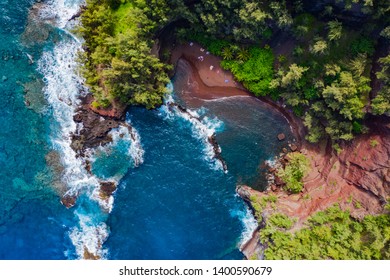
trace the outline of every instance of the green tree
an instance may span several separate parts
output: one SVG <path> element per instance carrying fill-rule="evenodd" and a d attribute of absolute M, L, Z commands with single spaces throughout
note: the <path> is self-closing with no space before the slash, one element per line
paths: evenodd
<path fill-rule="evenodd" d="M 281 82 L 281 86 L 286 87 L 294 85 L 297 85 L 298 81 L 302 78 L 303 74 L 310 68 L 306 67 L 303 67 L 298 65 L 294 63 L 290 65 L 288 70 L 287 72 L 282 74 Z"/>
<path fill-rule="evenodd" d="M 277 174 L 286 184 L 285 189 L 293 193 L 297 193 L 301 191 L 303 187 L 302 179 L 307 174 L 310 169 L 310 165 L 309 161 L 306 156 L 298 152 L 288 154 L 288 162 L 284 168 L 280 168 L 277 172 Z"/>
<path fill-rule="evenodd" d="M 380 64 L 381 62 L 382 69 L 376 73 L 378 79 L 384 83 L 382 87 L 377 94 L 377 96 L 373 99 L 371 104 L 373 113 L 377 115 L 386 114 L 390 114 L 390 54 L 386 56 L 379 59 Z"/>
<path fill-rule="evenodd" d="M 333 20 L 335 21 L 329 21 L 328 24 L 328 38 L 330 41 L 334 41 L 340 39 L 342 35 L 342 23 L 337 21 L 338 20 Z"/>
<path fill-rule="evenodd" d="M 314 44 L 310 47 L 310 51 L 314 54 L 324 54 L 327 49 L 328 45 L 326 41 L 321 38 L 317 38 Z"/>

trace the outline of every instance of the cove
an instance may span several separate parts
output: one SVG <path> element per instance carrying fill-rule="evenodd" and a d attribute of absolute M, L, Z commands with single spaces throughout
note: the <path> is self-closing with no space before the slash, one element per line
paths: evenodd
<path fill-rule="evenodd" d="M 243 259 L 239 246 L 249 238 L 257 224 L 242 200 L 235 193 L 236 184 L 245 183 L 264 188 L 265 182 L 261 175 L 261 163 L 277 154 L 285 143 L 276 142 L 276 133 L 283 132 L 292 140 L 288 123 L 282 116 L 252 97 L 238 97 L 199 102 L 196 106 L 185 101 L 179 86 L 182 74 L 179 70 L 173 80 L 173 92 L 171 97 L 199 118 L 199 122 L 191 122 L 182 115 L 170 112 L 165 105 L 155 111 L 132 106 L 127 113 L 127 121 L 137 132 L 138 153 L 143 160 L 133 156 L 133 141 L 125 137 L 110 146 L 102 147 L 96 155 L 91 174 L 84 170 L 80 159 L 76 159 L 70 147 L 70 135 L 77 127 L 72 118 L 79 102 L 79 92 L 85 90 L 77 73 L 76 54 L 82 44 L 71 32 L 67 22 L 78 9 L 79 1 L 52 1 L 45 11 L 47 18 L 57 19 L 47 23 L 51 28 L 48 36 L 38 45 L 26 46 L 22 41 L 35 33 L 25 33 L 29 10 L 34 1 L 19 1 L 13 10 L 8 2 L 1 2 L 2 18 L 1 49 L 14 50 L 21 54 L 19 60 L 1 59 L 1 88 L 3 96 L 1 119 L 3 126 L 0 136 L 1 181 L 0 202 L 0 241 L 3 245 L 0 250 L 0 259 L 72 259 L 83 258 L 83 245 L 99 251 L 98 244 L 103 244 L 101 257 L 111 259 Z M 102 208 L 92 195 L 98 178 L 113 178 L 119 182 L 111 214 Z M 205 140 L 209 132 L 215 133 L 228 169 L 227 173 L 223 172 L 210 153 L 210 148 Z M 80 195 L 74 208 L 67 209 L 59 202 L 62 194 L 69 191 L 77 191 Z M 120 129 L 115 135 L 122 135 Z"/>
<path fill-rule="evenodd" d="M 156 111 L 150 111 L 140 108 L 130 108 L 127 118 L 139 132 L 145 153 L 144 162 L 140 167 L 130 170 L 122 180 L 116 195 L 115 207 L 108 221 L 111 231 L 110 236 L 106 244 L 111 258 L 116 259 L 243 259 L 242 255 L 239 251 L 240 244 L 248 239 L 256 225 L 249 211 L 235 193 L 235 188 L 238 183 L 256 183 L 262 188 L 266 184 L 260 173 L 260 163 L 274 156 L 282 145 L 275 140 L 279 131 L 285 131 L 288 137 L 292 138 L 287 121 L 277 113 L 253 97 L 240 97 L 205 102 L 197 108 L 193 108 L 210 129 L 215 129 L 218 141 L 222 149 L 222 155 L 226 161 L 229 172 L 225 174 L 208 160 L 204 144 L 198 136 L 195 128 L 187 121 L 177 116 L 167 117 L 163 108 Z M 177 94 L 175 100 L 183 102 Z"/>

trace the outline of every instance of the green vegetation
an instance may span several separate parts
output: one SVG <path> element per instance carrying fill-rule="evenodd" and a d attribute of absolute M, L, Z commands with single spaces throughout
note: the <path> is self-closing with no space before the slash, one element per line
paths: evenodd
<path fill-rule="evenodd" d="M 166 92 L 167 72 L 170 68 L 151 53 L 155 37 L 164 27 L 178 23 L 175 31 L 178 39 L 186 38 L 199 42 L 211 52 L 223 58 L 222 66 L 230 71 L 249 90 L 259 96 L 268 96 L 282 101 L 298 116 L 302 118 L 308 130 L 307 140 L 314 143 L 329 137 L 335 146 L 352 139 L 356 134 L 365 133 L 364 121 L 368 111 L 378 115 L 390 113 L 390 55 L 380 58 L 381 69 L 376 73 L 381 85 L 375 89 L 374 99 L 370 100 L 371 65 L 374 52 L 380 37 L 389 45 L 390 31 L 390 10 L 387 0 L 369 1 L 362 0 L 346 1 L 331 1 L 315 14 L 310 14 L 310 5 L 303 5 L 301 0 L 266 1 L 244 0 L 199 0 L 195 1 L 171 0 L 87 0 L 87 8 L 81 18 L 83 26 L 80 30 L 85 39 L 86 52 L 84 72 L 87 82 L 94 94 L 97 107 L 107 107 L 116 102 L 124 104 L 139 104 L 151 108 L 160 105 Z M 359 6 L 357 23 L 342 14 L 353 8 L 353 4 Z M 282 48 L 285 44 L 294 43 L 293 48 Z M 168 58 L 169 54 L 165 51 L 162 56 Z M 275 54 L 279 59 L 275 61 Z"/>
<path fill-rule="evenodd" d="M 303 185 L 302 181 L 303 177 L 307 174 L 310 168 L 310 164 L 306 156 L 298 152 L 289 153 L 288 157 L 289 161 L 284 168 L 280 168 L 277 172 L 277 175 L 286 183 L 285 190 L 286 190 L 292 193 L 298 193 L 302 191 Z"/>
<path fill-rule="evenodd" d="M 186 38 L 197 41 L 207 48 L 211 53 L 221 57 L 223 59 L 221 65 L 224 69 L 229 70 L 233 73 L 236 79 L 240 82 L 249 90 L 257 96 L 264 96 L 270 93 L 270 83 L 273 77 L 274 71 L 274 56 L 272 51 L 269 46 L 265 46 L 264 48 L 256 47 L 247 48 L 232 44 L 227 41 L 213 38 L 200 34 L 189 34 Z"/>
<path fill-rule="evenodd" d="M 273 99 L 281 98 L 285 104 L 289 105 L 295 114 L 302 117 L 309 131 L 307 139 L 314 143 L 329 137 L 335 146 L 344 141 L 350 141 L 356 134 L 365 133 L 364 121 L 369 103 L 371 62 L 378 36 L 373 34 L 373 29 L 383 29 L 380 35 L 387 39 L 390 21 L 390 10 L 386 1 L 344 1 L 344 10 L 352 9 L 352 2 L 361 5 L 362 14 L 371 20 L 369 24 L 360 25 L 355 29 L 342 15 L 340 11 L 335 12 L 336 3 L 340 6 L 342 2 L 336 1 L 324 7 L 321 13 L 312 15 L 305 11 L 301 1 L 214 1 L 196 1 L 194 16 L 191 20 L 191 26 L 187 36 L 205 46 L 213 53 L 224 58 L 222 65 L 233 72 L 238 81 L 242 82 L 246 88 L 258 96 L 270 95 Z M 274 64 L 274 71 L 270 70 L 271 56 L 266 55 L 264 48 L 262 54 L 250 55 L 247 61 L 248 45 L 255 45 L 259 53 L 261 49 L 256 45 L 264 45 L 270 34 L 284 32 L 288 29 L 292 31 L 296 44 L 294 51 L 278 54 L 284 59 Z M 386 84 L 371 103 L 373 114 L 383 114 L 389 111 L 388 60 L 384 57 L 381 61 L 383 67 L 377 76 Z"/>
<path fill-rule="evenodd" d="M 379 143 L 377 140 L 373 139 L 371 140 L 370 141 L 370 146 L 373 148 L 377 147 Z"/>
<path fill-rule="evenodd" d="M 166 92 L 166 85 L 169 81 L 166 71 L 170 68 L 159 60 L 156 56 L 151 53 L 154 33 L 164 21 L 167 6 L 156 1 L 154 5 L 159 8 L 155 11 L 148 7 L 146 1 L 88 0 L 86 9 L 81 17 L 82 25 L 80 31 L 84 38 L 87 51 L 84 58 L 84 76 L 94 95 L 95 99 L 93 106 L 106 108 L 117 102 L 124 105 L 137 104 L 152 108 L 162 103 L 162 99 Z"/>
<path fill-rule="evenodd" d="M 229 57 L 225 57 L 221 64 L 223 68 L 229 70 L 234 74 L 238 81 L 243 83 L 246 88 L 256 95 L 261 96 L 265 96 L 269 92 L 269 88 L 273 75 L 273 68 L 274 56 L 270 48 L 263 48 L 253 47 L 248 50 L 244 49 L 225 47 L 222 51 L 228 50 L 233 54 Z"/>
<path fill-rule="evenodd" d="M 385 57 L 380 58 L 379 61 L 381 63 L 382 67 L 381 71 L 377 72 L 376 74 L 378 79 L 384 83 L 384 85 L 378 93 L 376 97 L 372 100 L 372 107 L 373 113 L 378 115 L 385 114 L 385 113 L 390 114 L 390 54 Z"/>
<path fill-rule="evenodd" d="M 390 259 L 390 214 L 385 214 L 374 216 L 367 215 L 362 221 L 358 221 L 352 218 L 348 211 L 342 211 L 337 204 L 329 208 L 325 211 L 319 212 L 312 216 L 306 223 L 305 227 L 299 230 L 292 232 L 288 230 L 293 226 L 294 222 L 280 214 L 275 214 L 268 218 L 266 227 L 260 231 L 261 242 L 269 245 L 264 254 L 266 259 L 282 259 L 286 260 L 301 259 Z"/>
<path fill-rule="evenodd" d="M 261 221 L 262 217 L 262 213 L 267 206 L 271 206 L 273 209 L 275 206 L 276 201 L 277 203 L 277 198 L 275 195 L 271 195 L 263 196 L 261 198 L 255 195 L 253 195 L 250 197 L 250 201 L 255 213 L 256 218 L 260 221 Z"/>

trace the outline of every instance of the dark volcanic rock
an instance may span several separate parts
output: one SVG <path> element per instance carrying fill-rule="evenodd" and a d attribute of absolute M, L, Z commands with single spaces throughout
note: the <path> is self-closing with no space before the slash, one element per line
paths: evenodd
<path fill-rule="evenodd" d="M 275 182 L 276 186 L 283 186 L 286 184 L 284 182 L 280 177 L 276 176 L 275 177 Z"/>
<path fill-rule="evenodd" d="M 247 186 L 243 185 L 239 185 L 236 187 L 236 191 L 239 196 L 246 202 L 250 204 L 249 205 L 251 208 L 252 206 L 250 203 L 251 192 L 250 194 L 251 189 Z"/>
<path fill-rule="evenodd" d="M 101 182 L 100 185 L 100 197 L 104 199 L 109 197 L 115 192 L 117 188 L 115 182 L 112 182 L 109 181 L 105 182 Z"/>
<path fill-rule="evenodd" d="M 61 202 L 66 208 L 70 208 L 74 206 L 76 202 L 77 198 L 77 196 L 75 196 L 66 194 L 61 198 Z"/>
<path fill-rule="evenodd" d="M 76 113 L 73 118 L 76 123 L 82 123 L 83 127 L 79 131 L 72 135 L 72 143 L 71 148 L 81 155 L 86 148 L 93 148 L 102 145 L 104 145 L 112 141 L 111 137 L 107 134 L 114 128 L 119 127 L 120 121 L 115 120 L 107 117 L 103 117 L 96 113 L 83 107 Z"/>
<path fill-rule="evenodd" d="M 225 172 L 227 171 L 227 167 L 226 163 L 221 154 L 221 149 L 216 139 L 216 138 L 215 134 L 214 134 L 209 137 L 208 137 L 207 141 L 212 145 L 214 153 L 213 157 L 219 161 L 222 165 L 224 173 Z M 170 110 L 172 110 L 176 108 L 178 110 L 182 113 L 187 115 L 190 119 L 193 119 L 199 122 L 200 122 L 199 118 L 196 117 L 189 113 L 186 108 L 185 108 L 179 104 L 173 103 L 168 103 L 167 105 Z"/>
<path fill-rule="evenodd" d="M 218 144 L 214 133 L 213 135 L 208 138 L 208 142 L 213 146 L 214 154 L 214 158 L 218 160 L 222 165 L 224 171 L 227 171 L 227 166 L 225 161 L 222 157 L 221 154 L 221 150 L 219 144 Z"/>

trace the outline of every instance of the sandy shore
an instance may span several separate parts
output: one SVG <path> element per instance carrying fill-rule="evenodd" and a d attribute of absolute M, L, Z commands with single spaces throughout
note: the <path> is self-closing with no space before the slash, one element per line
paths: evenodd
<path fill-rule="evenodd" d="M 189 43 L 177 46 L 172 50 L 171 62 L 175 67 L 175 71 L 176 75 L 186 75 L 174 83 L 176 88 L 181 90 L 181 97 L 189 104 L 196 106 L 200 104 L 202 100 L 208 100 L 241 96 L 242 97 L 256 98 L 262 101 L 269 106 L 278 111 L 286 118 L 290 125 L 297 141 L 296 144 L 301 148 L 303 136 L 305 135 L 305 129 L 300 119 L 296 117 L 293 113 L 285 108 L 282 103 L 275 102 L 267 97 L 257 97 L 245 89 L 239 82 L 235 81 L 234 77 L 231 72 L 221 68 L 220 63 L 221 59 L 211 54 L 196 43 Z"/>
<path fill-rule="evenodd" d="M 245 186 L 248 194 L 257 196 L 261 198 L 270 194 L 275 195 L 278 199 L 275 208 L 267 208 L 264 213 L 267 217 L 276 211 L 281 212 L 291 217 L 297 218 L 298 222 L 292 230 L 302 227 L 309 216 L 318 211 L 324 210 L 337 202 L 344 209 L 349 209 L 353 217 L 360 219 L 366 215 L 381 213 L 387 196 L 390 196 L 390 143 L 388 135 L 390 135 L 390 123 L 388 119 L 380 122 L 374 121 L 369 122 L 370 129 L 370 133 L 356 137 L 354 141 L 343 146 L 343 151 L 338 155 L 333 151 L 329 140 L 315 146 L 304 140 L 306 132 L 301 120 L 281 104 L 265 97 L 255 97 L 282 113 L 290 124 L 297 139 L 298 149 L 307 156 L 311 163 L 311 170 L 304 180 L 304 187 L 301 193 L 292 195 L 275 186 L 264 192 L 260 192 Z M 253 97 L 253 95 L 243 88 L 241 84 L 235 81 L 233 75 L 219 66 L 220 59 L 208 53 L 195 43 L 191 45 L 187 44 L 178 46 L 173 50 L 171 62 L 176 66 L 176 75 L 181 75 L 175 87 L 182 91 L 181 95 L 186 101 L 195 105 L 203 100 L 240 96 Z M 241 249 L 248 258 L 255 252 L 259 253 L 258 232 L 255 232 L 252 239 Z M 374 149 L 370 144 L 374 140 L 379 144 Z"/>
<path fill-rule="evenodd" d="M 171 61 L 176 67 L 176 73 L 184 73 L 188 76 L 187 83 L 188 95 L 194 98 L 198 98 L 208 100 L 224 97 L 239 96 L 250 96 L 250 94 L 238 83 L 234 80 L 233 75 L 228 71 L 223 70 L 220 66 L 220 59 L 217 57 L 210 54 L 199 45 L 195 43 L 191 45 L 180 45 L 175 48 L 172 53 Z"/>

